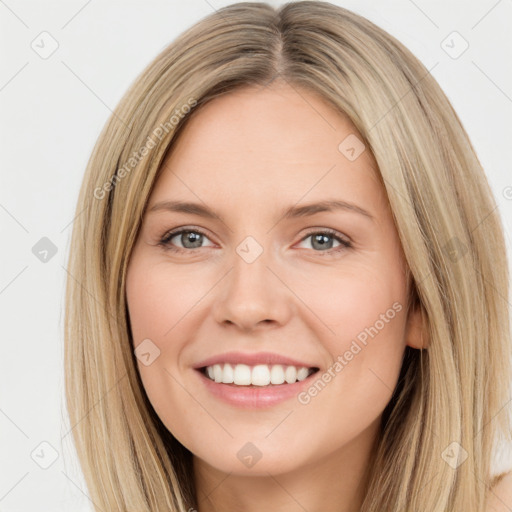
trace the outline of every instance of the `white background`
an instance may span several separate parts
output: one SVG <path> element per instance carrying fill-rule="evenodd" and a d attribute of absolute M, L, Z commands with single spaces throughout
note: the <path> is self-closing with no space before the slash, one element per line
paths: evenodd
<path fill-rule="evenodd" d="M 71 443 L 63 396 L 63 304 L 68 250 L 76 202 L 87 159 L 105 121 L 129 85 L 144 67 L 182 31 L 215 9 L 232 2 L 197 0 L 181 1 L 88 0 L 57 1 L 0 0 L 0 32 L 3 62 L 0 71 L 0 116 L 2 160 L 0 195 L 0 217 L 3 249 L 0 279 L 0 310 L 2 314 L 2 353 L 0 359 L 0 510 L 4 512 L 27 511 L 93 511 Z M 442 1 L 415 0 L 359 1 L 333 1 L 361 14 L 397 37 L 424 63 L 443 88 L 467 130 L 493 188 L 505 226 L 509 251 L 512 229 L 512 148 L 512 68 L 512 0 Z M 455 30 L 470 44 L 466 51 L 455 60 L 442 48 L 443 41 Z M 44 60 L 31 46 L 45 30 L 59 43 L 56 51 Z M 44 264 L 31 251 L 42 237 L 49 237 L 58 252 Z M 52 448 L 58 458 L 45 470 L 34 461 L 51 462 Z M 462 40 L 446 41 L 457 50 Z M 505 459 L 496 465 L 512 467 Z"/>

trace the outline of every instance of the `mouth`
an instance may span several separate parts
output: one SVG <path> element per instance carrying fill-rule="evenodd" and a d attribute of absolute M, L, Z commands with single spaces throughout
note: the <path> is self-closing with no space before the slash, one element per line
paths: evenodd
<path fill-rule="evenodd" d="M 319 371 L 319 367 L 299 367 L 291 365 L 272 364 L 274 365 L 260 364 L 252 366 L 244 364 L 238 364 L 223 363 L 202 367 L 197 369 L 204 377 L 218 384 L 223 384 L 234 387 L 265 388 L 269 388 L 287 386 L 303 381 Z"/>
<path fill-rule="evenodd" d="M 312 384 L 315 374 L 320 371 L 318 367 L 295 367 L 288 365 L 274 365 L 258 364 L 253 366 L 238 364 L 221 363 L 208 366 L 196 367 L 195 372 L 199 377 L 201 384 L 210 395 L 223 403 L 241 410 L 262 410 L 276 406 L 297 398 L 302 391 Z"/>

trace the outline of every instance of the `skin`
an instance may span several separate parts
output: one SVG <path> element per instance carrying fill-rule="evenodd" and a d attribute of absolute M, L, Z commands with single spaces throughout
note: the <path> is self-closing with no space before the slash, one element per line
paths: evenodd
<path fill-rule="evenodd" d="M 507 472 L 491 490 L 491 491 L 487 505 L 486 512 L 510 512 L 512 509 L 512 472 Z"/>
<path fill-rule="evenodd" d="M 129 263 L 126 290 L 134 347 L 149 337 L 161 353 L 150 365 L 137 364 L 148 398 L 168 430 L 192 452 L 200 512 L 278 510 L 284 512 L 315 510 L 346 512 L 358 510 L 364 496 L 365 475 L 383 411 L 395 389 L 405 347 L 424 348 L 421 344 L 421 317 L 418 310 L 405 315 L 408 285 L 405 275 L 406 264 L 385 191 L 377 178 L 376 163 L 368 148 L 352 162 L 337 148 L 347 135 L 359 134 L 351 122 L 314 94 L 277 81 L 266 87 L 246 87 L 212 101 L 192 118 L 167 159 L 149 201 L 149 209 L 162 200 L 186 200 L 208 205 L 225 220 L 205 218 L 189 213 L 162 211 L 146 213 Z M 267 409 L 243 409 L 223 403 L 205 388 L 192 366 L 210 356 L 229 351 L 272 351 L 315 363 L 323 373 L 348 349 L 358 334 L 374 324 L 396 301 L 403 307 L 324 388 L 306 406 L 294 398 Z M 279 218 L 282 208 L 328 199 L 348 200 L 371 213 L 373 220 L 350 210 L 336 210 L 293 219 Z M 168 243 L 187 252 L 173 254 L 157 244 L 168 231 L 181 227 L 205 231 L 202 243 L 178 234 Z M 248 235 L 263 248 L 263 254 L 249 264 L 235 250 Z M 249 441 L 263 454 L 252 468 L 241 463 L 236 453 Z M 353 244 L 346 249 L 334 238 L 327 238 L 328 245 L 315 244 L 315 235 L 328 227 Z"/>

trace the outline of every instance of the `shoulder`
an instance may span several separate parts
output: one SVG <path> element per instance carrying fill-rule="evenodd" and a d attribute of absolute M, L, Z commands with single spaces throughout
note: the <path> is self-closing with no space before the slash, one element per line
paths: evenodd
<path fill-rule="evenodd" d="M 489 498 L 486 507 L 486 512 L 510 512 L 512 509 L 512 472 L 507 472 L 499 475 L 494 479 L 488 494 Z"/>

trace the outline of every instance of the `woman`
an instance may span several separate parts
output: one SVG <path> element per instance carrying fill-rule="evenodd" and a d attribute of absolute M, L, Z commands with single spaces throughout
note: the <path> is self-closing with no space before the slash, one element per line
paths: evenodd
<path fill-rule="evenodd" d="M 263 3 L 241 3 L 225 7 L 191 27 L 159 55 L 135 81 L 102 132 L 90 160 L 80 193 L 70 255 L 66 318 L 66 395 L 77 449 L 91 497 L 98 510 L 155 511 L 299 510 L 456 512 L 498 510 L 506 505 L 510 476 L 498 480 L 491 467 L 497 437 L 511 438 L 506 406 L 510 373 L 507 263 L 501 223 L 486 177 L 457 115 L 429 72 L 404 46 L 368 20 L 326 2 L 286 3 L 278 11 Z"/>

